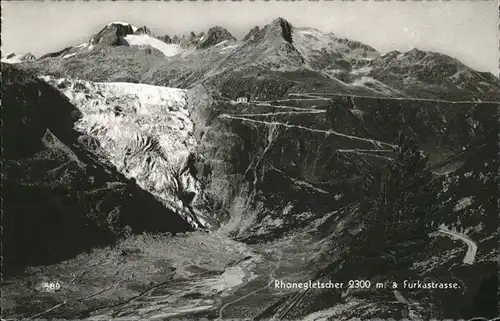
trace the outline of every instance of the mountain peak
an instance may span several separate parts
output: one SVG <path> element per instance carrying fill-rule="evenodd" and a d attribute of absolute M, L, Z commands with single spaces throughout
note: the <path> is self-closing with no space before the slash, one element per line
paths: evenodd
<path fill-rule="evenodd" d="M 283 26 L 283 25 L 287 25 L 291 26 L 291 24 L 285 19 L 281 17 L 277 17 L 279 18 L 274 19 L 272 23 L 270 24 L 275 24 Z"/>
<path fill-rule="evenodd" d="M 168 44 L 174 43 L 173 42 L 172 38 L 168 35 L 163 35 L 165 36 L 159 37 L 157 38 Z"/>
<path fill-rule="evenodd" d="M 206 34 L 203 35 L 198 44 L 198 48 L 207 48 L 223 41 L 235 41 L 236 39 L 229 31 L 224 28 L 220 26 L 216 26 L 209 29 Z"/>
<path fill-rule="evenodd" d="M 143 34 L 151 36 L 154 36 L 151 30 L 146 26 L 141 26 L 143 27 L 137 28 L 134 32 L 134 34 L 139 35 Z"/>
<path fill-rule="evenodd" d="M 90 45 L 109 46 L 113 46 L 126 45 L 126 43 L 122 38 L 130 34 L 135 34 L 133 33 L 139 29 L 128 23 L 120 22 L 113 22 L 109 23 L 95 35 L 91 37 L 90 42 L 89 40 Z"/>
<path fill-rule="evenodd" d="M 406 52 L 405 53 L 406 56 L 412 56 L 420 60 L 421 59 L 427 56 L 430 52 L 428 52 L 415 48 L 412 49 Z"/>
<path fill-rule="evenodd" d="M 181 47 L 185 48 L 195 46 L 198 42 L 200 38 L 199 34 L 198 37 L 192 30 L 188 35 L 184 35 L 179 39 L 179 43 Z"/>
<path fill-rule="evenodd" d="M 116 22 L 112 22 L 108 23 L 106 27 L 118 26 L 129 27 L 135 32 L 138 28 L 134 26 L 129 23 L 125 22 L 121 22 L 117 21 Z"/>
<path fill-rule="evenodd" d="M 259 33 L 260 29 L 259 26 L 255 26 L 244 36 L 243 41 L 254 40 L 255 36 Z"/>
<path fill-rule="evenodd" d="M 293 41 L 292 37 L 293 27 L 288 21 L 283 18 L 280 17 L 276 19 L 269 25 L 265 27 L 271 30 L 279 32 L 279 33 L 283 39 L 289 43 L 292 43 Z"/>

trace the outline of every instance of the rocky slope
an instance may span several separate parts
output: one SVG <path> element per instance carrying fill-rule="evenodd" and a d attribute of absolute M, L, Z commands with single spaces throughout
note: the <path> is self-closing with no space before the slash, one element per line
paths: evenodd
<path fill-rule="evenodd" d="M 133 181 L 120 174 L 110 162 L 96 138 L 74 130 L 73 123 L 83 115 L 54 88 L 43 81 L 8 64 L 2 64 L 2 114 L 4 123 L 2 130 L 3 150 L 2 154 L 3 238 L 4 275 L 8 275 L 14 267 L 29 264 L 46 264 L 61 260 L 97 246 L 113 243 L 119 236 L 129 232 L 138 233 L 145 231 L 165 231 L 176 232 L 189 230 L 189 225 L 177 215 L 167 209 L 151 195 L 145 192 Z"/>
<path fill-rule="evenodd" d="M 427 52 L 416 49 L 402 53 L 395 51 L 389 52 L 370 62 L 367 66 L 367 71 L 366 75 L 386 84 L 396 89 L 405 91 L 412 95 L 423 96 L 423 90 L 430 92 L 433 95 L 437 94 L 446 99 L 457 97 L 473 97 L 483 100 L 485 98 L 497 101 L 500 97 L 498 87 L 493 84 L 498 84 L 498 79 L 490 73 L 486 72 L 478 72 L 469 68 L 457 60 L 445 55 L 434 52 Z"/>
<path fill-rule="evenodd" d="M 399 132 L 404 131 L 413 135 L 423 150 L 431 156 L 430 161 L 435 163 L 468 147 L 472 142 L 485 136 L 495 128 L 497 104 L 455 103 L 387 99 L 351 98 L 344 102 L 324 96 L 313 99 L 294 96 L 287 100 L 237 104 L 219 101 L 210 97 L 205 89 L 199 87 L 192 90 L 189 105 L 197 106 L 193 113 L 201 143 L 198 154 L 203 156 L 198 165 L 202 177 L 206 177 L 204 191 L 213 197 L 210 208 L 220 208 L 232 221 L 239 237 L 248 236 L 252 238 L 285 231 L 309 221 L 315 215 L 321 216 L 333 209 L 344 206 L 358 200 L 365 174 L 390 162 L 394 154 L 395 141 Z"/>
<path fill-rule="evenodd" d="M 439 202 L 443 206 L 436 215 L 426 218 L 435 222 L 438 228 L 426 238 L 418 239 L 406 249 L 406 255 L 411 256 L 410 267 L 403 264 L 393 264 L 378 272 L 374 271 L 375 262 L 380 258 L 374 258 L 366 251 L 359 262 L 355 264 L 350 249 L 352 244 L 359 236 L 360 227 L 365 219 L 357 208 L 349 207 L 345 208 L 335 217 L 331 217 L 329 222 L 320 226 L 318 232 L 325 236 L 329 235 L 329 241 L 336 246 L 339 259 L 318 274 L 315 279 L 324 280 L 333 279 L 346 282 L 351 279 L 367 279 L 372 281 L 371 289 L 356 289 L 343 294 L 336 291 L 307 291 L 288 311 L 281 309 L 288 304 L 281 304 L 266 311 L 267 317 L 277 312 L 281 317 L 300 318 L 304 317 L 304 311 L 317 311 L 310 316 L 335 317 L 347 320 L 353 317 L 370 318 L 376 317 L 437 318 L 463 318 L 468 319 L 480 316 L 490 318 L 497 316 L 497 259 L 498 255 L 496 201 L 498 197 L 497 176 L 498 131 L 494 130 L 485 138 L 474 143 L 465 157 L 461 157 L 461 164 L 452 171 L 435 179 L 439 182 Z M 459 290 L 404 288 L 403 280 L 427 282 L 457 282 Z M 326 295 L 337 295 L 337 300 L 325 306 L 320 300 Z M 477 249 L 465 246 L 463 240 L 438 231 L 451 231 L 451 235 L 459 236 L 469 240 Z M 373 289 L 374 282 L 385 282 L 385 289 Z M 393 281 L 399 282 L 399 286 L 396 290 L 391 286 Z M 387 255 L 387 252 L 380 252 L 379 256 Z M 293 296 L 288 302 L 293 302 Z"/>

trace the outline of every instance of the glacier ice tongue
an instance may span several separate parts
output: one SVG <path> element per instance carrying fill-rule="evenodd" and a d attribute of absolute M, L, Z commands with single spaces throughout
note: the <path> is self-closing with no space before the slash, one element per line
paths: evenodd
<path fill-rule="evenodd" d="M 101 83 L 69 79 L 58 79 L 48 76 L 40 77 L 57 88 L 82 112 L 83 117 L 75 123 L 75 128 L 81 132 L 96 138 L 109 159 L 126 177 L 135 179 L 138 185 L 163 201 L 166 206 L 176 211 L 195 227 L 208 227 L 207 218 L 201 217 L 199 211 L 194 212 L 189 205 L 200 195 L 201 189 L 199 183 L 191 172 L 187 163 L 193 160 L 193 155 L 197 142 L 193 135 L 194 125 L 190 119 L 186 104 L 186 90 L 142 84 L 122 83 Z"/>

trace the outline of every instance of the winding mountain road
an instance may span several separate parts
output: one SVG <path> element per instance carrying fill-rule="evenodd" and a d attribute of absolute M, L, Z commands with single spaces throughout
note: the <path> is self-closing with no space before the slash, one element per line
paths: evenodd
<path fill-rule="evenodd" d="M 345 93 L 324 93 L 318 92 L 316 93 L 312 92 L 310 93 L 289 93 L 288 96 L 291 97 L 296 96 L 303 97 L 307 97 L 317 99 L 323 99 L 327 100 L 326 96 L 327 97 L 335 98 L 338 97 L 361 98 L 364 99 L 373 99 L 396 100 L 414 101 L 431 102 L 437 102 L 455 104 L 467 104 L 490 103 L 495 104 L 499 102 L 495 101 L 480 101 L 480 102 L 473 100 L 459 101 L 451 100 L 447 100 L 427 98 L 403 97 L 377 96 L 360 95 Z"/>
<path fill-rule="evenodd" d="M 444 228 L 439 228 L 439 232 L 450 236 L 453 238 L 458 239 L 466 243 L 467 247 L 467 251 L 464 257 L 463 262 L 464 264 L 468 264 L 470 265 L 474 263 L 476 254 L 477 252 L 477 244 L 469 238 L 466 236 L 457 232 L 449 230 Z"/>
<path fill-rule="evenodd" d="M 372 144 L 377 147 L 387 146 L 391 148 L 395 148 L 395 145 L 383 142 L 376 140 L 342 133 L 332 130 L 324 130 L 306 127 L 304 126 L 278 122 L 274 121 L 271 122 L 251 119 L 244 117 L 227 114 L 222 114 L 217 117 L 222 118 L 239 120 L 243 122 L 248 122 L 257 123 L 265 125 L 280 126 L 288 128 L 294 128 L 302 130 L 328 135 L 333 135 L 346 138 L 351 140 L 364 141 Z"/>
<path fill-rule="evenodd" d="M 437 231 L 447 235 L 454 239 L 458 239 L 462 241 L 466 244 L 468 248 L 463 260 L 463 264 L 474 264 L 475 256 L 477 252 L 477 244 L 466 236 L 455 231 L 451 231 L 443 226 Z M 417 312 L 420 308 L 419 303 L 415 301 L 411 301 L 405 298 L 398 290 L 394 290 L 393 293 L 395 298 L 399 303 L 403 304 L 407 307 L 403 312 L 403 316 L 408 318 L 411 320 L 421 320 L 421 315 Z"/>

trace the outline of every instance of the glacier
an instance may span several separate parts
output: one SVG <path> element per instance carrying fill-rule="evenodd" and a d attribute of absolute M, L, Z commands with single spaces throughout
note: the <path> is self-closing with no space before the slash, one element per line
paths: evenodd
<path fill-rule="evenodd" d="M 152 194 L 164 203 L 166 207 L 175 211 L 194 227 L 209 227 L 206 216 L 189 205 L 201 195 L 201 188 L 192 171 L 192 163 L 197 142 L 193 134 L 194 126 L 187 108 L 186 90 L 152 85 L 114 82 L 104 83 L 43 76 L 41 78 L 61 91 L 81 112 L 82 116 L 75 124 L 75 129 L 97 139 L 104 153 L 117 169 L 128 178 L 135 179 L 139 186 Z"/>

